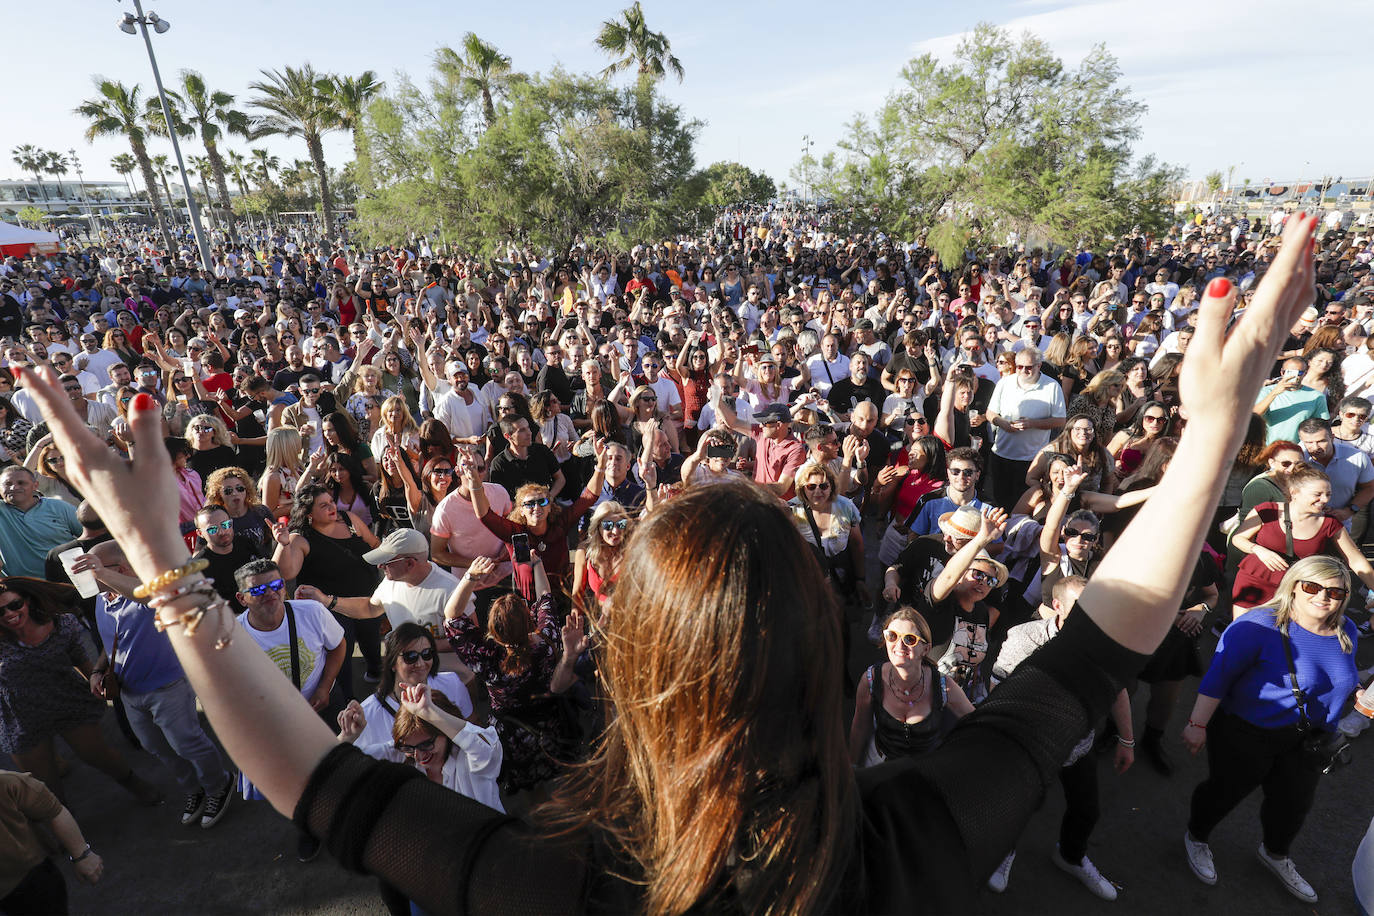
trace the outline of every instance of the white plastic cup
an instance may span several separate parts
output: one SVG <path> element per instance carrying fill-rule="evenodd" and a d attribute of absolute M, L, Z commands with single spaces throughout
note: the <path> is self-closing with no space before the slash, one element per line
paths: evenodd
<path fill-rule="evenodd" d="M 65 571 L 82 598 L 91 598 L 98 594 L 99 588 L 93 573 L 88 570 L 73 573 L 72 564 L 78 558 L 86 553 L 79 547 L 74 547 L 63 552 L 59 555 L 59 559 Z"/>

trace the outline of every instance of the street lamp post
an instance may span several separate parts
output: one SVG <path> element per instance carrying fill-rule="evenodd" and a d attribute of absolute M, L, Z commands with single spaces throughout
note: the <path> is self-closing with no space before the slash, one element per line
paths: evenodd
<path fill-rule="evenodd" d="M 88 221 L 88 228 L 96 229 L 95 220 L 84 185 L 84 178 L 80 161 L 73 147 L 69 151 L 70 163 L 78 175 L 81 199 Z"/>
<path fill-rule="evenodd" d="M 202 269 L 209 269 L 211 262 L 209 251 L 201 225 L 197 206 L 177 138 L 177 134 L 155 56 L 149 32 L 149 25 L 159 34 L 165 33 L 170 27 L 169 23 L 152 12 L 145 15 L 140 0 L 132 0 L 137 15 L 126 13 L 119 24 L 120 30 L 128 34 L 141 33 L 144 40 L 161 106 L 174 153 L 186 200 L 186 206 L 199 253 Z"/>
<path fill-rule="evenodd" d="M 804 135 L 802 148 L 803 158 L 803 204 L 809 204 L 811 195 L 810 168 L 810 152 L 814 144 L 809 135 Z"/>

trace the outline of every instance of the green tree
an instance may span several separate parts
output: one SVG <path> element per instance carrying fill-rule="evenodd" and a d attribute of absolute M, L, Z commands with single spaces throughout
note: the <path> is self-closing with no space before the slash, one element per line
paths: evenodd
<path fill-rule="evenodd" d="M 513 79 L 510 57 L 501 53 L 496 47 L 484 41 L 473 32 L 467 32 L 462 40 L 462 55 L 449 47 L 441 47 L 436 51 L 435 63 L 440 75 L 463 97 L 479 100 L 485 125 L 490 126 L 496 119 L 495 96 L 504 95 Z"/>
<path fill-rule="evenodd" d="M 1133 163 L 1131 145 L 1137 137 L 1144 107 L 1121 82 L 1117 60 L 1099 45 L 1074 69 L 1066 68 L 1044 42 L 1029 33 L 1017 38 L 994 26 L 982 23 L 959 44 L 948 64 L 927 53 L 904 66 L 896 89 L 873 117 L 856 116 L 839 145 L 835 169 L 816 185 L 838 202 L 869 215 L 894 232 L 915 233 L 957 213 L 959 226 L 1070 245 L 1097 242 L 1129 231 L 1159 227 L 1169 215 L 1152 192 L 1178 173 L 1148 158 Z"/>
<path fill-rule="evenodd" d="M 231 209 L 224 158 L 219 149 L 218 143 L 227 134 L 234 134 L 249 140 L 252 134 L 252 123 L 247 114 L 233 107 L 235 95 L 221 90 L 212 90 L 206 84 L 202 75 L 193 70 L 182 70 L 179 75 L 179 91 L 168 94 L 169 103 L 188 129 L 199 137 L 210 165 L 213 182 L 218 193 L 219 205 L 226 210 Z"/>
<path fill-rule="evenodd" d="M 58 151 L 47 151 L 44 155 L 44 164 L 43 168 L 45 172 L 57 178 L 59 198 L 65 198 L 65 192 L 60 177 L 68 173 L 69 166 L 66 156 Z"/>
<path fill-rule="evenodd" d="M 648 29 L 640 1 L 636 0 L 632 6 L 624 9 L 616 19 L 603 21 L 594 44 L 612 58 L 612 62 L 603 70 L 603 76 L 608 77 L 623 70 L 634 68 L 641 80 L 657 81 L 670 72 L 681 81 L 685 73 L 678 58 L 672 55 L 670 42 L 665 34 Z"/>
<path fill-rule="evenodd" d="M 132 183 L 131 176 L 138 168 L 138 164 L 132 155 L 124 152 L 113 157 L 110 162 L 111 167 L 125 178 L 131 197 L 137 190 Z"/>
<path fill-rule="evenodd" d="M 41 226 L 41 224 L 46 217 L 46 212 L 40 208 L 30 204 L 21 208 L 16 215 L 21 224 L 36 228 Z"/>
<path fill-rule="evenodd" d="M 260 190 L 266 190 L 268 186 L 272 184 L 272 173 L 278 171 L 280 167 L 280 159 L 265 149 L 259 148 L 251 148 L 250 152 L 253 164 L 253 171 L 259 184 Z"/>
<path fill-rule="evenodd" d="M 249 162 L 242 153 L 231 149 L 226 155 L 226 170 L 233 178 L 241 196 L 247 196 L 249 192 L 247 181 Z"/>
<path fill-rule="evenodd" d="M 339 126 L 351 132 L 353 142 L 355 159 L 365 182 L 370 171 L 370 164 L 363 121 L 366 110 L 371 101 L 380 95 L 385 85 L 372 70 L 366 70 L 357 76 L 333 76 L 331 80 L 331 93 L 339 119 Z"/>
<path fill-rule="evenodd" d="M 259 94 L 250 104 L 264 113 L 258 127 L 259 135 L 276 134 L 301 138 L 305 141 L 319 189 L 327 239 L 333 244 L 336 238 L 333 204 L 330 196 L 328 170 L 323 152 L 322 134 L 340 127 L 341 121 L 334 104 L 331 78 L 317 73 L 308 62 L 299 68 L 286 67 L 281 70 L 262 70 L 264 79 L 251 83 L 249 88 Z"/>
<path fill-rule="evenodd" d="M 11 152 L 12 160 L 23 170 L 32 174 L 39 185 L 41 193 L 45 202 L 49 199 L 41 177 L 45 167 L 47 155 L 45 151 L 32 144 L 25 144 L 13 148 Z"/>
<path fill-rule="evenodd" d="M 88 143 L 101 136 L 123 136 L 129 143 L 131 152 L 139 166 L 157 224 L 167 249 L 172 250 L 173 244 L 162 209 L 162 201 L 157 188 L 151 160 L 146 147 L 147 136 L 140 99 L 141 89 L 138 85 L 126 86 L 120 82 L 94 77 L 97 95 L 78 106 L 75 113 L 89 122 L 85 134 Z"/>
<path fill-rule="evenodd" d="M 173 206 L 173 197 L 168 180 L 169 176 L 177 175 L 178 171 L 175 165 L 171 163 L 169 156 L 165 154 L 159 154 L 152 157 L 152 161 L 156 175 L 160 179 L 165 198 L 169 207 Z"/>
<path fill-rule="evenodd" d="M 709 207 L 739 205 L 764 204 L 776 196 L 777 190 L 772 179 L 765 174 L 754 171 L 737 162 L 716 162 L 699 172 L 704 184 L 700 200 Z"/>

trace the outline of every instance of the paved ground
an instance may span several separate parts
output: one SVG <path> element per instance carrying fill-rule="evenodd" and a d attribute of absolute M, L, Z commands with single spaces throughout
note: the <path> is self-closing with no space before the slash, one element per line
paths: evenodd
<path fill-rule="evenodd" d="M 969 898 L 966 913 L 1118 913 L 1147 914 L 1195 912 L 1352 914 L 1354 910 L 1349 861 L 1374 812 L 1374 737 L 1358 740 L 1356 762 L 1321 785 L 1315 809 L 1294 850 L 1295 861 L 1323 898 L 1312 908 L 1286 896 L 1253 856 L 1258 841 L 1257 800 L 1252 798 L 1216 831 L 1213 841 L 1220 881 L 1214 889 L 1202 886 L 1189 873 L 1180 848 L 1189 792 L 1204 777 L 1205 763 L 1178 750 L 1180 771 L 1168 781 L 1141 763 L 1119 779 L 1102 759 L 1102 818 L 1089 855 L 1121 889 L 1119 901 L 1105 905 L 1050 863 L 1063 802 L 1055 791 L 1024 836 L 1008 890 L 1002 897 L 983 890 Z M 100 774 L 76 762 L 68 779 L 70 805 L 96 849 L 106 857 L 106 877 L 96 889 L 71 883 L 73 912 L 111 914 L 213 913 L 356 914 L 383 912 L 370 880 L 345 873 L 324 853 L 310 865 L 296 862 L 293 828 L 264 803 L 238 803 L 212 832 L 179 827 L 173 802 L 156 809 L 139 808 Z M 175 788 L 168 776 L 144 753 L 130 752 L 140 767 L 171 794 Z M 858 672 L 874 651 L 859 639 L 850 666 Z M 1178 729 L 1193 698 L 1190 692 L 1179 705 Z M 1374 644 L 1360 653 L 1363 666 L 1374 664 Z M 106 724 L 112 739 L 125 748 L 110 716 Z"/>

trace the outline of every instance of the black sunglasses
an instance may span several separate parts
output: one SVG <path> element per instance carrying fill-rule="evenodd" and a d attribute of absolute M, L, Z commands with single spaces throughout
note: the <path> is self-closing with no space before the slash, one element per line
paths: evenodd
<path fill-rule="evenodd" d="M 425 741 L 415 745 L 409 745 L 396 741 L 395 748 L 406 756 L 413 756 L 418 753 L 427 752 L 433 749 L 436 742 L 436 738 L 432 737 Z"/>
<path fill-rule="evenodd" d="M 1086 530 L 1080 530 L 1066 527 L 1064 530 L 1065 539 L 1079 538 L 1085 543 L 1095 543 L 1098 539 L 1098 534 L 1094 532 Z"/>
<path fill-rule="evenodd" d="M 0 606 L 0 612 L 6 613 L 19 610 L 26 605 L 27 599 L 20 597 L 9 603 Z"/>
<path fill-rule="evenodd" d="M 435 651 L 431 648 L 426 648 L 422 650 L 407 650 L 400 653 L 400 657 L 406 664 L 414 664 L 420 660 L 428 662 L 432 661 L 435 657 Z"/>

